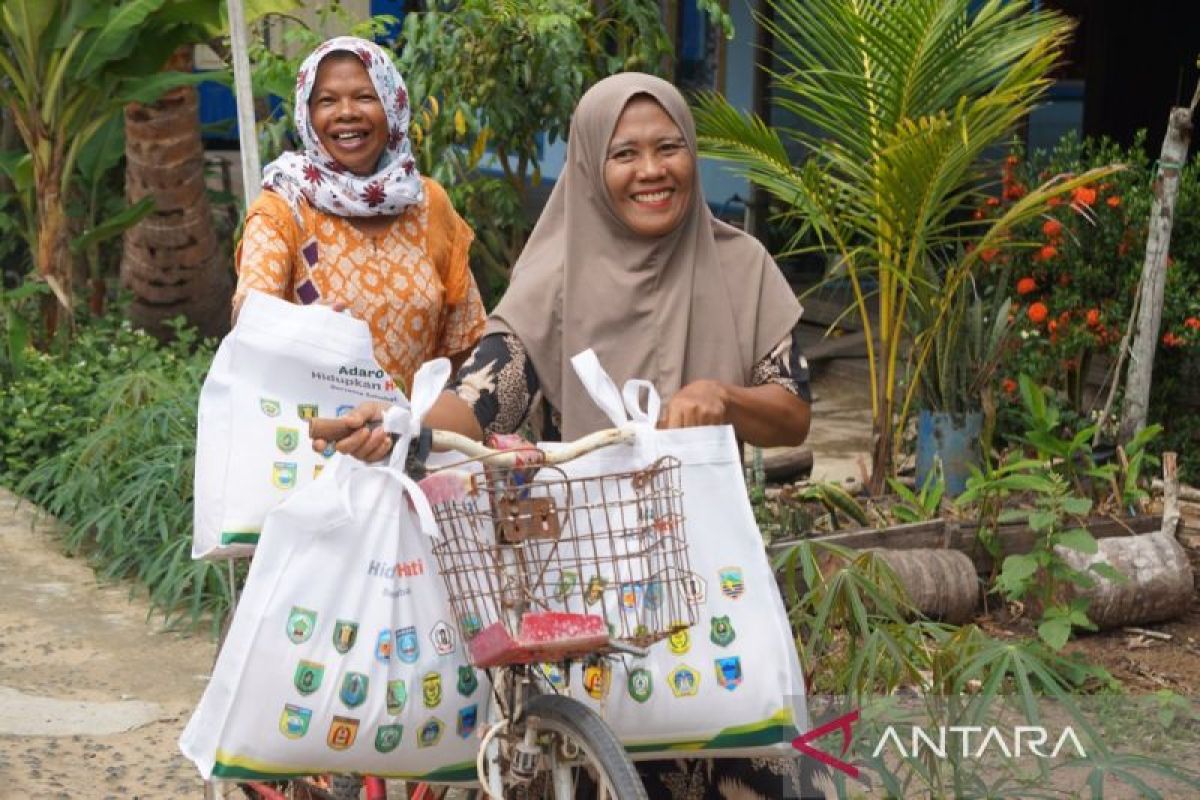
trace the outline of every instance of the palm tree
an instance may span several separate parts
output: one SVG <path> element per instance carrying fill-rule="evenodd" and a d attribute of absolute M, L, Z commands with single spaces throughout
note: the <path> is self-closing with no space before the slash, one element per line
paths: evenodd
<path fill-rule="evenodd" d="M 1051 83 L 1050 73 L 1071 30 L 1071 21 L 1053 12 L 1031 10 L 1024 0 L 988 0 L 975 11 L 976 0 L 766 0 L 774 14 L 759 20 L 774 38 L 776 66 L 771 87 L 779 107 L 799 120 L 796 128 L 771 128 L 712 94 L 699 98 L 697 118 L 702 150 L 743 168 L 752 182 L 764 188 L 799 232 L 790 249 L 833 251 L 839 274 L 848 280 L 867 343 L 874 436 L 871 489 L 878 492 L 893 469 L 896 447 L 919 382 L 915 379 L 981 252 L 1002 245 L 1006 230 L 1040 212 L 1049 198 L 1098 176 L 1052 180 L 1025 195 L 997 220 L 972 221 L 957 212 L 984 191 L 988 151 L 1014 132 Z M 810 156 L 803 164 L 794 164 L 789 152 L 798 144 Z M 933 323 L 920 329 L 914 325 L 914 307 Z M 956 244 L 973 238 L 975 248 L 959 257 Z"/>
<path fill-rule="evenodd" d="M 181 314 L 204 334 L 216 336 L 228 330 L 232 277 L 229 251 L 218 242 L 206 187 L 197 94 L 190 85 L 171 90 L 152 104 L 130 104 L 125 111 L 127 198 L 131 204 L 152 196 L 155 210 L 125 233 L 120 278 L 135 296 L 129 311 L 132 322 L 160 336 L 167 332 L 164 322 Z M 179 48 L 165 69 L 191 71 L 193 50 L 190 45 Z"/>

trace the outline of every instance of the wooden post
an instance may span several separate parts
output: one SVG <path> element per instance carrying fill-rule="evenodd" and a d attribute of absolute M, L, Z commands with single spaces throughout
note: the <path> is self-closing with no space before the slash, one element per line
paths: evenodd
<path fill-rule="evenodd" d="M 1170 241 L 1181 170 L 1186 161 L 1192 128 L 1192 116 L 1200 96 L 1199 85 L 1189 107 L 1176 107 L 1171 110 L 1153 185 L 1154 199 L 1152 206 L 1142 275 L 1138 285 L 1137 320 L 1126 380 L 1120 427 L 1120 442 L 1127 442 L 1146 425 L 1154 357 L 1158 342 Z"/>
<path fill-rule="evenodd" d="M 231 40 L 231 50 L 234 72 L 234 83 L 242 174 L 243 193 L 246 207 L 250 206 L 261 190 L 261 169 L 258 149 L 248 53 L 247 31 L 243 4 L 243 0 L 227 0 Z"/>

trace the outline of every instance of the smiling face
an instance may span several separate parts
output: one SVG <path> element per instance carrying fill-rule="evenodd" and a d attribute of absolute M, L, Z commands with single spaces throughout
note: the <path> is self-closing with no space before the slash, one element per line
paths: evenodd
<path fill-rule="evenodd" d="M 323 59 L 320 63 L 309 99 L 309 111 L 312 127 L 318 139 L 327 152 L 348 171 L 361 176 L 373 174 L 388 142 L 389 129 L 387 115 L 366 69 L 355 54 L 338 52 Z"/>
<path fill-rule="evenodd" d="M 638 96 L 629 102 L 619 117 L 609 144 L 604 165 L 604 180 L 616 214 L 631 231 L 645 237 L 659 237 L 671 232 L 681 224 L 690 207 L 695 178 L 695 161 L 678 126 L 657 102 L 647 96 Z"/>

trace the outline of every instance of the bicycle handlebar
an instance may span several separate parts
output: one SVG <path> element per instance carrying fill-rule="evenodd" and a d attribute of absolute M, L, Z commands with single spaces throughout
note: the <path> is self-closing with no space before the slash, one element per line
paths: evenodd
<path fill-rule="evenodd" d="M 504 467 L 517 466 L 518 457 L 532 450 L 542 453 L 542 458 L 525 466 L 557 465 L 568 462 L 601 448 L 630 441 L 637 435 L 633 431 L 613 428 L 595 432 L 568 443 L 552 452 L 547 453 L 535 447 L 500 450 L 492 449 L 473 439 L 454 432 L 438 430 L 432 430 L 432 446 L 435 451 L 455 450 L 473 459 L 486 460 L 489 464 Z M 310 438 L 334 442 L 346 437 L 356 430 L 340 419 L 316 418 L 309 421 Z M 368 422 L 367 427 L 378 427 L 379 421 Z"/>

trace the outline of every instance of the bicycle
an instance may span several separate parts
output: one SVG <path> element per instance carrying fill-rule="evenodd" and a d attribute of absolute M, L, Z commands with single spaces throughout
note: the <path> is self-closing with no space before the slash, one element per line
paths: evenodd
<path fill-rule="evenodd" d="M 525 451 L 495 451 L 453 433 L 436 431 L 417 442 L 417 450 L 457 450 L 483 469 L 458 476 L 462 491 L 432 506 L 441 534 L 433 549 L 471 664 L 488 672 L 494 697 L 475 766 L 482 792 L 489 798 L 572 798 L 586 786 L 600 799 L 643 800 L 648 797 L 634 767 L 613 731 L 590 707 L 562 693 L 575 662 L 584 664 L 584 687 L 592 697 L 604 696 L 612 676 L 611 660 L 626 655 L 644 658 L 650 645 L 696 624 L 696 607 L 686 592 L 692 577 L 683 527 L 679 461 L 668 456 L 641 470 L 570 479 L 559 465 L 596 450 L 628 441 L 635 434 L 610 429 L 541 455 L 535 466 L 522 461 Z M 311 437 L 333 441 L 349 432 L 332 419 L 312 424 Z M 460 462 L 432 473 L 464 467 Z"/>

